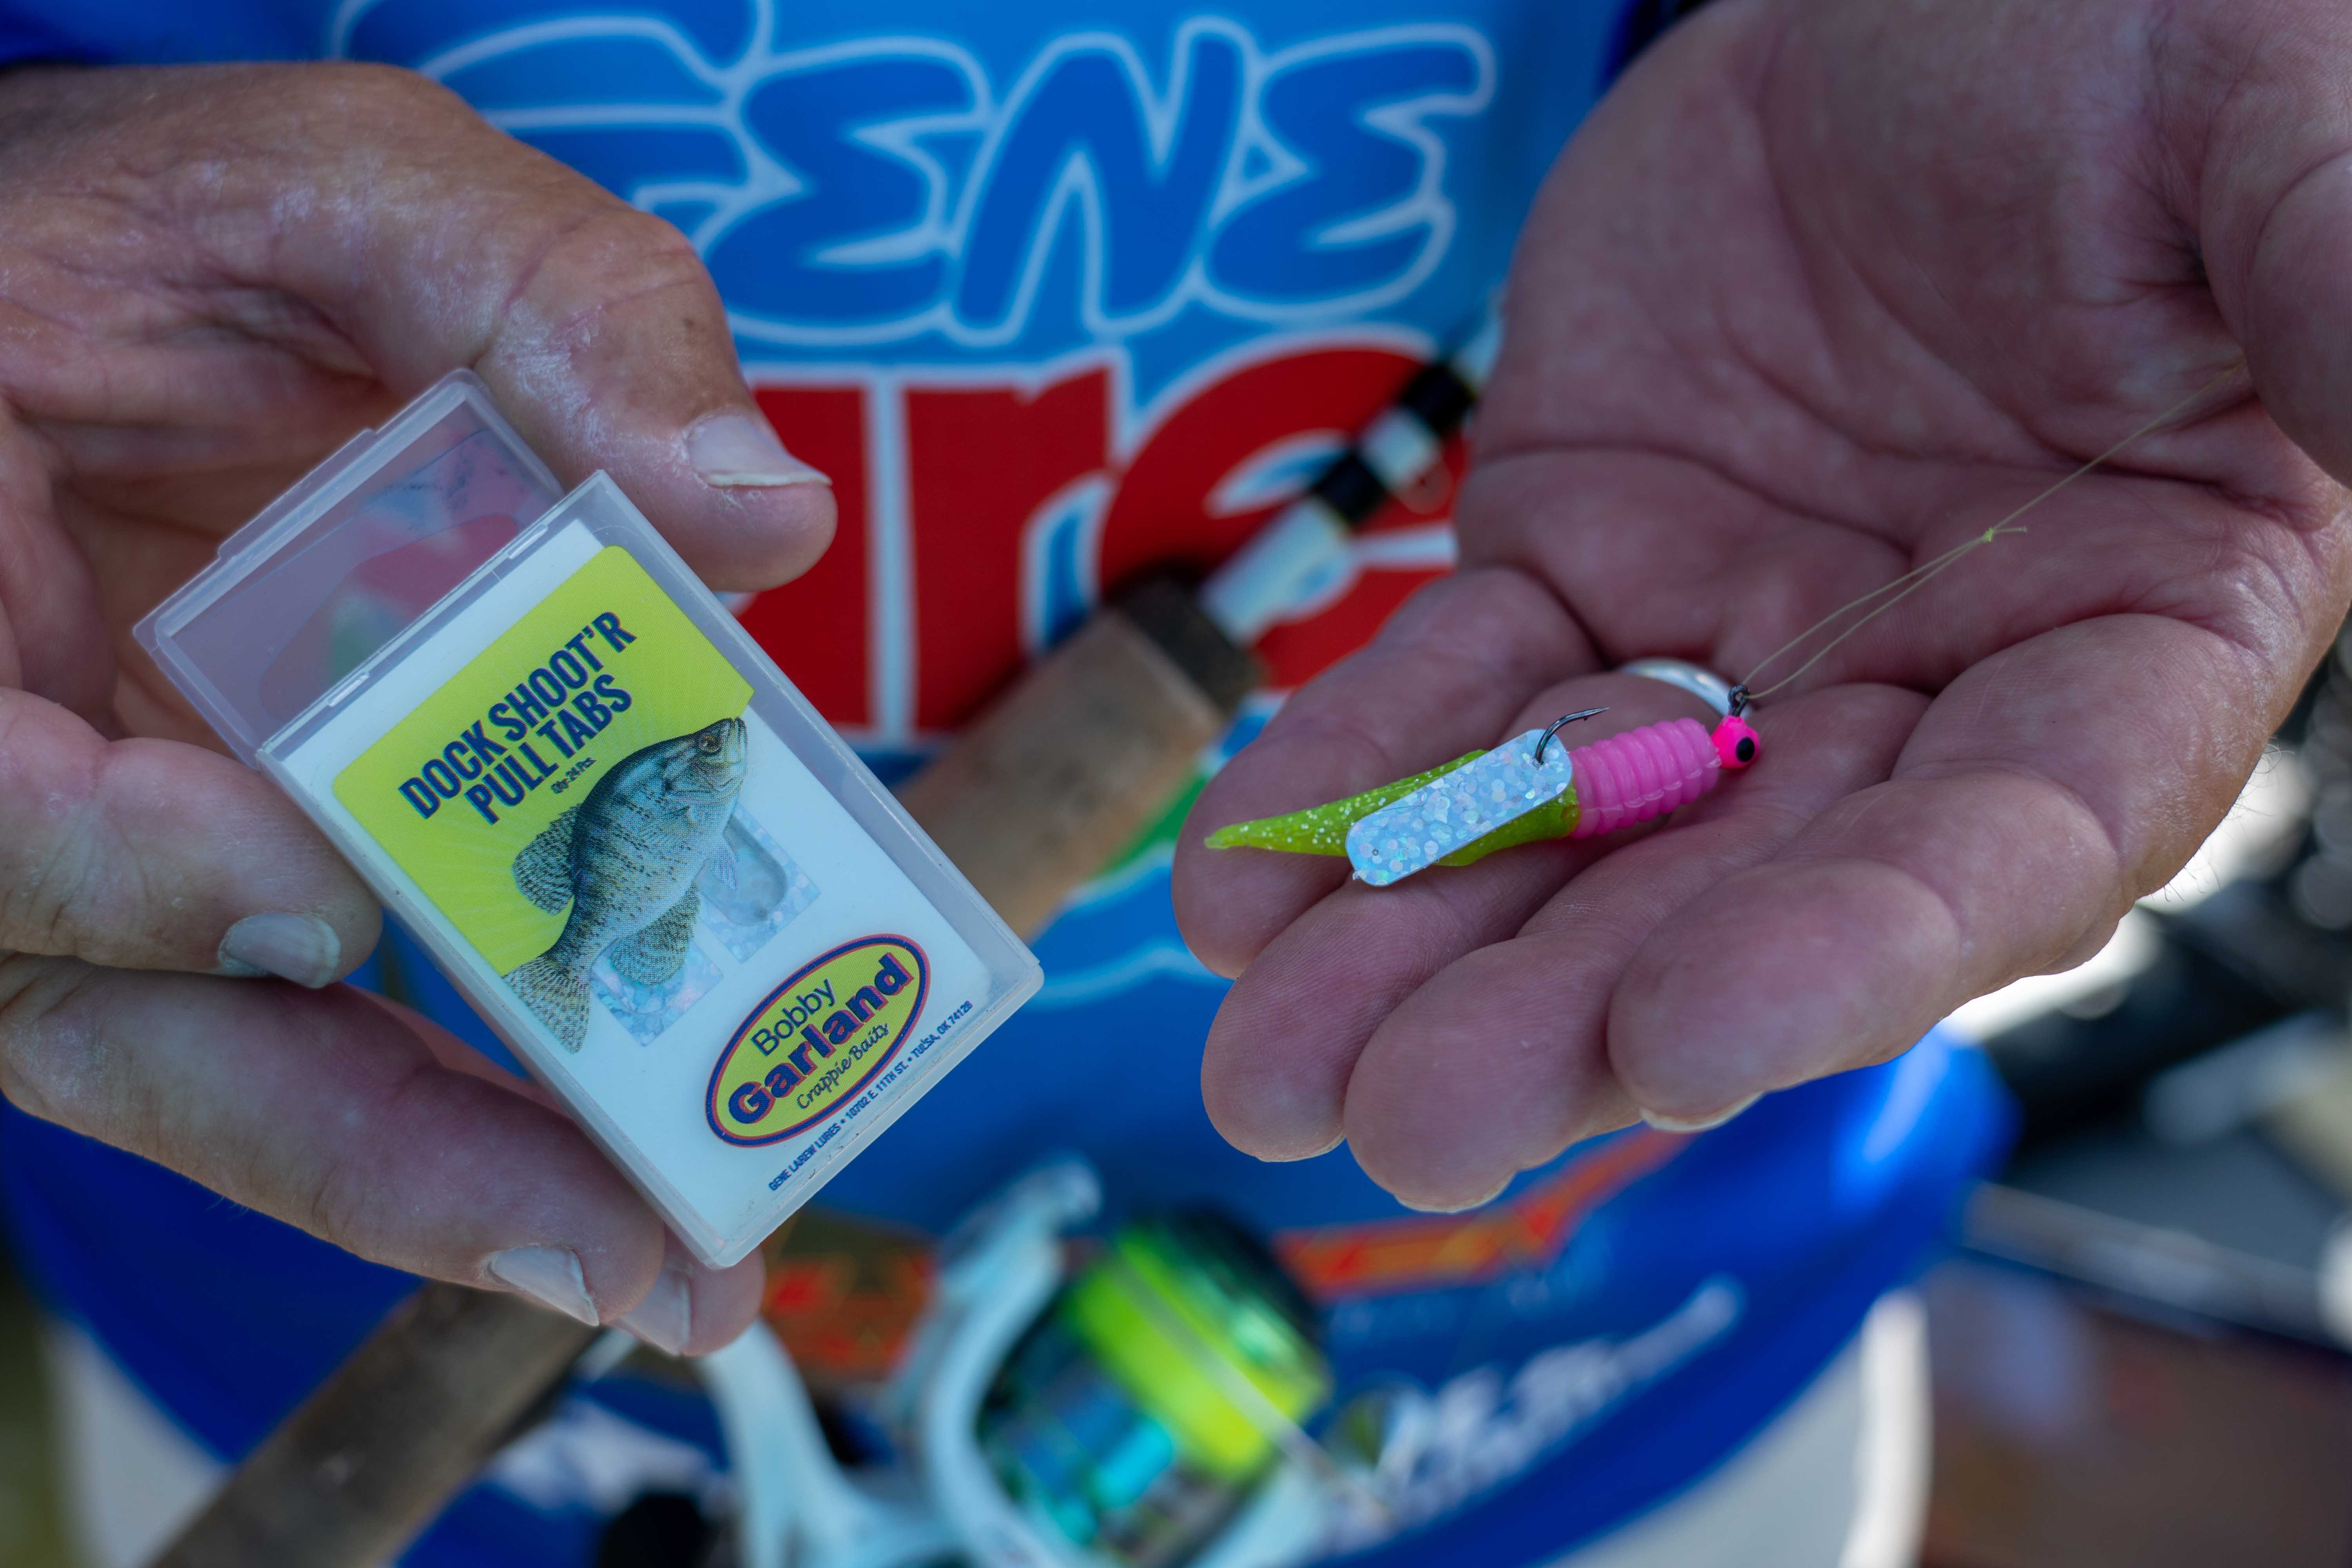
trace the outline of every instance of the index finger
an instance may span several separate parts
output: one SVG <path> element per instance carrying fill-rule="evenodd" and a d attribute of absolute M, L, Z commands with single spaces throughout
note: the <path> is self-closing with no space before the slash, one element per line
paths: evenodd
<path fill-rule="evenodd" d="M 66 709 L 29 693 L 0 688 L 0 951 L 79 958 L 112 967 L 278 975 L 316 988 L 355 968 L 375 946 L 381 918 L 376 901 L 293 804 L 263 775 L 220 754 L 178 742 L 143 738 L 109 742 Z"/>

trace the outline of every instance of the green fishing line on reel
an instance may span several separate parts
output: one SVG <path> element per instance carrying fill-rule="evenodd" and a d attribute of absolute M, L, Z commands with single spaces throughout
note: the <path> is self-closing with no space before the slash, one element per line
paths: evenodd
<path fill-rule="evenodd" d="M 1129 1225 L 1067 1284 L 1009 1357 L 982 1409 L 979 1442 L 1000 1479 L 1034 1521 L 1100 1559 L 1129 1568 L 1175 1568 L 1213 1540 L 1304 1435 L 1299 1427 L 1328 1402 L 1333 1386 L 1314 1309 L 1265 1248 L 1240 1226 L 1213 1211 L 1194 1210 Z"/>

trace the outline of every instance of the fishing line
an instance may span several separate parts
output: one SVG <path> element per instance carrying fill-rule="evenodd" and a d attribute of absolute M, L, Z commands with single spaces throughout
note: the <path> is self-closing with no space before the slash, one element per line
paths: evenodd
<path fill-rule="evenodd" d="M 2242 373 L 2243 363 L 2231 365 L 2179 402 L 2021 504 L 1985 531 L 1907 573 L 1837 607 L 1759 661 L 1734 692 L 1735 713 L 1755 700 L 1780 691 L 1801 678 L 1843 642 L 1969 554 L 2005 535 L 2029 531 L 2015 525 L 2020 519 L 2083 478 L 2104 466 L 2137 442 L 2178 420 L 2216 388 Z M 1760 690 L 1751 689 L 1763 670 L 1843 617 L 1883 598 L 1790 674 Z"/>

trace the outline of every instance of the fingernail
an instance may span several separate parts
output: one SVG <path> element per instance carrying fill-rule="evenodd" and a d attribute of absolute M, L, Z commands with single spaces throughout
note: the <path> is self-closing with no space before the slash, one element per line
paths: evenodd
<path fill-rule="evenodd" d="M 790 454 L 765 421 L 741 413 L 729 412 L 710 416 L 691 427 L 686 438 L 686 452 L 698 475 L 715 487 L 778 487 L 806 483 L 831 484 L 825 474 Z"/>
<path fill-rule="evenodd" d="M 555 1247 L 526 1247 L 508 1249 L 492 1256 L 486 1264 L 487 1271 L 500 1282 L 553 1310 L 591 1326 L 599 1325 L 599 1313 L 585 1287 L 582 1267 L 576 1255 L 568 1249 Z"/>
<path fill-rule="evenodd" d="M 1265 1163 L 1291 1163 L 1317 1159 L 1332 1152 L 1345 1142 L 1345 1133 L 1341 1132 L 1331 1137 L 1328 1141 L 1318 1147 L 1295 1152 L 1255 1153 L 1251 1156 Z"/>
<path fill-rule="evenodd" d="M 341 943 L 333 928 L 315 917 L 285 912 L 270 912 L 247 917 L 232 925 L 221 942 L 217 955 L 221 973 L 238 977 L 278 976 L 313 989 L 332 983 L 340 967 Z"/>
<path fill-rule="evenodd" d="M 615 1325 L 671 1355 L 682 1355 L 692 1333 L 692 1300 L 690 1280 L 683 1270 L 665 1268 L 639 1306 L 615 1321 Z"/>
<path fill-rule="evenodd" d="M 1717 1113 L 1689 1119 L 1677 1118 L 1643 1110 L 1641 1113 L 1643 1121 L 1656 1130 L 1675 1133 L 1696 1133 L 1724 1125 L 1752 1106 L 1761 1098 L 1761 1094 L 1752 1094 Z"/>
<path fill-rule="evenodd" d="M 1506 1176 L 1492 1189 L 1482 1196 L 1459 1205 L 1426 1204 L 1409 1199 L 1399 1200 L 1407 1207 L 1423 1213 L 1438 1214 L 1460 1214 L 1481 1208 L 1494 1202 L 1509 1185 L 1514 1176 Z"/>

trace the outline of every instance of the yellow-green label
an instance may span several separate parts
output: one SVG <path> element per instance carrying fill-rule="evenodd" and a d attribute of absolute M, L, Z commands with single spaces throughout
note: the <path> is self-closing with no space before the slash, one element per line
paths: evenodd
<path fill-rule="evenodd" d="M 564 810 L 581 805 L 604 773 L 640 750 L 743 713 L 751 686 L 623 548 L 608 545 L 583 566 L 335 777 L 334 795 L 494 969 L 503 973 L 545 952 L 563 930 L 566 914 L 531 902 L 516 879 L 516 859 Z"/>

